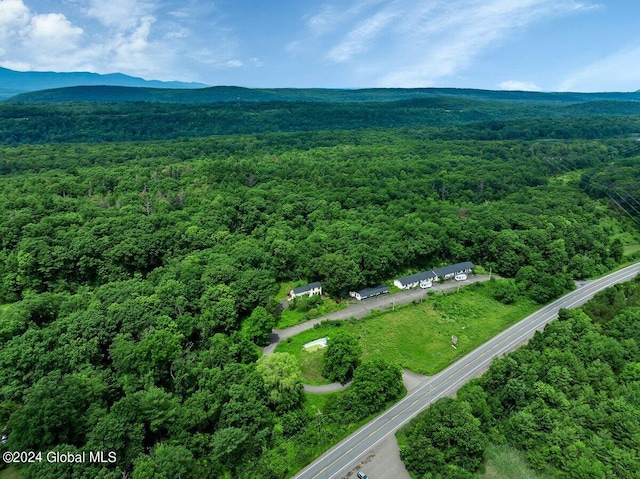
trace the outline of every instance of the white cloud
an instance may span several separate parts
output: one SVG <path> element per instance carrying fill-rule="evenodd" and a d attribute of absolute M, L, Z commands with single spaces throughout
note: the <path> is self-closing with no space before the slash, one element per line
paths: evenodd
<path fill-rule="evenodd" d="M 307 16 L 305 20 L 306 26 L 316 35 L 323 35 L 333 31 L 341 25 L 355 18 L 359 18 L 359 15 L 368 9 L 384 2 L 386 0 L 355 0 L 350 7 L 345 8 L 343 2 L 337 7 L 330 5 L 324 5 L 321 12 L 311 16 Z"/>
<path fill-rule="evenodd" d="M 212 50 L 208 48 L 203 48 L 190 54 L 192 58 L 198 62 L 206 64 L 216 68 L 237 68 L 245 66 L 245 63 L 239 59 L 230 57 L 227 53 Z M 254 59 L 250 59 L 250 64 L 255 64 Z"/>
<path fill-rule="evenodd" d="M 395 13 L 388 11 L 381 11 L 362 22 L 353 30 L 349 33 L 343 42 L 336 46 L 329 52 L 328 57 L 332 60 L 338 62 L 346 62 L 359 53 L 371 47 L 372 41 L 395 17 Z"/>
<path fill-rule="evenodd" d="M 187 19 L 191 18 L 191 14 L 188 10 L 184 9 L 180 9 L 168 12 L 168 15 L 172 16 L 179 19 Z"/>
<path fill-rule="evenodd" d="M 71 23 L 67 17 L 60 13 L 48 13 L 40 14 L 34 13 L 24 4 L 23 0 L 1 0 L 0 5 L 0 37 L 2 44 L 0 51 L 0 64 L 6 67 L 23 70 L 34 69 L 53 69 L 70 64 L 67 58 L 68 54 L 76 49 L 83 36 L 83 29 Z"/>
<path fill-rule="evenodd" d="M 86 15 L 97 20 L 107 27 L 113 27 L 124 30 L 134 28 L 137 26 L 141 18 L 151 15 L 155 8 L 155 4 L 151 2 L 142 0 L 88 0 L 88 5 L 85 9 Z"/>
<path fill-rule="evenodd" d="M 16 34 L 19 30 L 25 27 L 29 22 L 30 17 L 28 8 L 24 4 L 22 0 L 2 0 L 0 3 L 0 39 L 5 39 L 12 35 Z"/>
<path fill-rule="evenodd" d="M 132 75 L 161 79 L 176 79 L 174 66 L 180 59 L 173 46 L 180 38 L 188 36 L 189 32 L 174 22 L 165 25 L 164 35 L 155 33 L 156 17 L 149 13 L 154 8 L 151 2 L 132 0 L 110 0 L 106 2 L 93 0 L 69 0 L 71 7 L 75 7 L 76 21 L 84 20 L 87 25 L 87 32 L 61 13 L 41 13 L 30 10 L 22 0 L 0 0 L 0 65 L 9 68 L 22 70 L 89 71 L 104 73 L 118 71 Z M 94 18 L 100 25 L 93 23 Z"/>
<path fill-rule="evenodd" d="M 640 89 L 640 47 L 631 47 L 615 53 L 570 74 L 559 86 L 558 91 L 635 91 Z"/>
<path fill-rule="evenodd" d="M 497 85 L 499 89 L 503 90 L 526 91 L 541 91 L 541 88 L 533 82 L 515 80 L 511 80 L 502 82 Z"/>
<path fill-rule="evenodd" d="M 172 25 L 170 30 L 164 36 L 169 39 L 177 39 L 186 38 L 191 36 L 191 32 L 189 29 L 176 25 L 174 26 Z"/>
<path fill-rule="evenodd" d="M 569 15 L 599 7 L 588 0 L 473 0 L 429 0 L 355 1 L 339 3 L 335 0 L 316 15 L 305 19 L 309 37 L 290 42 L 289 51 L 295 53 L 305 51 L 305 46 L 325 44 L 326 58 L 329 62 L 346 64 L 354 74 L 366 76 L 369 84 L 373 81 L 379 86 L 433 86 L 446 77 L 458 75 L 492 49 L 506 42 L 522 30 L 539 21 Z"/>
<path fill-rule="evenodd" d="M 571 0 L 560 2 L 553 0 L 523 0 L 516 2 L 508 0 L 489 0 L 483 1 L 463 0 L 436 9 L 428 10 L 426 14 L 414 19 L 413 24 L 416 28 L 403 40 L 414 47 L 400 53 L 398 62 L 394 72 L 383 76 L 380 82 L 381 86 L 430 86 L 436 84 L 442 78 L 458 74 L 491 49 L 505 42 L 520 30 L 542 19 L 564 15 L 587 8 L 586 4 Z"/>
<path fill-rule="evenodd" d="M 43 14 L 33 16 L 29 25 L 29 31 L 27 32 L 28 40 L 32 47 L 45 49 L 49 51 L 64 52 L 75 48 L 83 33 L 83 29 L 73 25 L 64 15 L 57 13 Z"/>
<path fill-rule="evenodd" d="M 334 5 L 325 4 L 318 13 L 307 15 L 303 18 L 306 27 L 310 33 L 310 37 L 292 41 L 286 46 L 286 50 L 290 53 L 296 54 L 305 52 L 317 48 L 316 40 L 328 34 L 335 34 L 337 30 L 342 29 L 351 22 L 356 22 L 366 23 L 366 19 L 363 21 L 363 16 L 378 5 L 385 3 L 385 0 L 352 0 L 350 5 L 345 5 L 347 1 Z M 339 50 L 341 46 L 336 46 L 334 54 L 337 58 L 341 57 Z M 349 42 L 348 38 L 343 42 Z M 344 47 L 346 50 L 346 43 Z"/>

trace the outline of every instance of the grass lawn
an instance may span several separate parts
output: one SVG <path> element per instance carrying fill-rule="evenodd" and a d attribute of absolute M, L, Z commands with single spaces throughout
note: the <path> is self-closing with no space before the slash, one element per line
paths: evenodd
<path fill-rule="evenodd" d="M 333 299 L 327 298 L 323 298 L 322 304 L 317 308 L 313 308 L 306 312 L 301 312 L 296 310 L 286 309 L 282 311 L 280 319 L 276 327 L 281 329 L 296 325 L 311 319 L 314 319 L 328 314 L 335 311 L 346 308 L 348 304 L 346 301 L 337 302 Z"/>
<path fill-rule="evenodd" d="M 323 357 L 326 350 L 325 348 L 311 352 L 303 351 L 301 355 L 299 355 L 302 378 L 306 384 L 317 385 L 328 384 L 332 382 L 322 376 Z"/>
<path fill-rule="evenodd" d="M 637 243 L 633 244 L 628 244 L 624 246 L 624 255 L 630 255 L 638 251 L 640 251 L 640 243 Z"/>
<path fill-rule="evenodd" d="M 384 358 L 416 373 L 431 375 L 441 370 L 500 332 L 541 307 L 529 300 L 521 299 L 513 305 L 504 305 L 489 297 L 495 283 L 488 282 L 471 284 L 458 292 L 440 293 L 430 296 L 423 304 L 411 304 L 393 311 L 378 312 L 356 321 L 345 321 L 323 324 L 316 328 L 306 331 L 279 344 L 275 351 L 292 353 L 300 360 L 304 382 L 311 384 L 321 384 L 322 351 L 308 353 L 302 349 L 303 344 L 333 334 L 338 328 L 356 334 L 360 339 L 363 352 L 363 359 Z M 455 350 L 451 345 L 451 335 L 458 336 L 458 346 Z"/>
<path fill-rule="evenodd" d="M 550 476 L 544 474 L 536 473 L 527 466 L 523 453 L 507 445 L 489 445 L 487 452 L 487 460 L 485 466 L 485 472 L 477 475 L 478 479 L 520 479 L 524 478 L 531 479 L 548 479 Z"/>
<path fill-rule="evenodd" d="M 341 392 L 334 392 L 336 393 L 320 394 L 305 393 L 305 410 L 310 414 L 314 416 L 317 414 L 318 410 L 324 411 L 327 403 L 331 397 L 341 394 Z"/>
<path fill-rule="evenodd" d="M 277 301 L 287 298 L 288 294 L 294 287 L 299 286 L 305 284 L 298 281 L 290 281 L 284 282 L 279 284 L 279 290 L 275 297 Z M 300 282 L 302 284 L 296 284 Z"/>
<path fill-rule="evenodd" d="M 21 472 L 12 465 L 11 465 L 4 469 L 0 470 L 0 479 L 20 479 L 23 477 L 22 476 Z"/>

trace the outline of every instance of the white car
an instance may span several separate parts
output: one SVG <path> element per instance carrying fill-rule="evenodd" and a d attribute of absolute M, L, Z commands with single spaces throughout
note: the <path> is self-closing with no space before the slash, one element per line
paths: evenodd
<path fill-rule="evenodd" d="M 455 280 L 458 281 L 462 281 L 467 280 L 467 275 L 463 273 L 460 273 L 455 275 Z"/>

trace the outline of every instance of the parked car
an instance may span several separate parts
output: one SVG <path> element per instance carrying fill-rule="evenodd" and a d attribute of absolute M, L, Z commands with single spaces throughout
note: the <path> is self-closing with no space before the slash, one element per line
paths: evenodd
<path fill-rule="evenodd" d="M 455 280 L 458 281 L 463 281 L 467 279 L 467 275 L 463 273 L 460 273 L 455 275 Z"/>
<path fill-rule="evenodd" d="M 367 475 L 364 472 L 360 471 L 357 474 L 357 478 L 360 479 L 368 479 Z"/>

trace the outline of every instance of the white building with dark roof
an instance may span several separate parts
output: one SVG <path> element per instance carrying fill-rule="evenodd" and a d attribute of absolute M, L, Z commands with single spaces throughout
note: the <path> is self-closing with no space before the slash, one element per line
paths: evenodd
<path fill-rule="evenodd" d="M 424 272 L 417 273 L 394 280 L 394 285 L 401 289 L 409 289 L 417 287 L 428 288 L 432 286 L 432 282 L 437 279 L 437 275 L 432 271 L 422 271 Z"/>
<path fill-rule="evenodd" d="M 452 265 L 447 266 L 433 270 L 433 271 L 437 278 L 436 279 L 444 278 L 445 279 L 449 279 L 453 278 L 457 275 L 462 274 L 470 274 L 475 266 L 470 260 L 465 262 L 459 263 Z"/>
<path fill-rule="evenodd" d="M 363 300 L 372 297 L 378 296 L 382 294 L 389 294 L 389 287 L 382 285 L 377 286 L 363 289 L 359 291 L 353 291 L 349 293 L 351 297 L 353 297 L 358 300 Z"/>
<path fill-rule="evenodd" d="M 322 291 L 321 282 L 314 282 L 306 285 L 302 286 L 292 289 L 289 293 L 289 301 L 297 297 L 317 295 L 321 295 Z"/>

